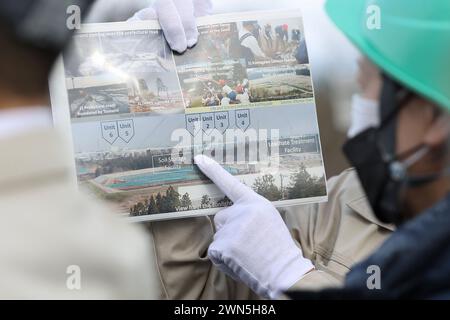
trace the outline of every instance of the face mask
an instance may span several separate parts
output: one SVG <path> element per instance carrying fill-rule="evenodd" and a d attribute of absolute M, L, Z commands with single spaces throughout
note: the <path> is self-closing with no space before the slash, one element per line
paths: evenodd
<path fill-rule="evenodd" d="M 357 172 L 362 186 L 368 198 L 370 204 L 375 214 L 382 222 L 400 224 L 402 220 L 403 199 L 407 188 L 411 188 L 421 186 L 449 173 L 448 171 L 420 176 L 410 176 L 407 169 L 424 157 L 430 149 L 423 144 L 395 156 L 396 148 L 396 116 L 399 110 L 396 106 L 401 106 L 405 105 L 410 95 L 406 92 L 401 92 L 399 85 L 389 78 L 385 78 L 380 105 L 380 118 L 383 119 L 380 126 L 376 128 L 369 128 L 347 141 L 343 148 L 344 153 Z"/>
<path fill-rule="evenodd" d="M 430 181 L 435 176 L 411 177 L 407 173 L 408 168 L 421 159 L 428 152 L 428 148 L 422 145 L 412 149 L 396 157 L 392 157 L 385 153 L 379 144 L 378 129 L 370 128 L 351 139 L 344 145 L 344 152 L 351 163 L 355 168 L 358 174 L 361 184 L 376 215 L 382 222 L 389 223 L 401 223 L 402 200 L 403 195 L 407 188 L 417 186 Z"/>
<path fill-rule="evenodd" d="M 366 129 L 370 127 L 374 127 L 379 126 L 380 122 L 379 102 L 375 100 L 368 99 L 358 94 L 354 94 L 352 98 L 351 115 L 351 125 L 347 133 L 348 139 L 352 138 Z"/>

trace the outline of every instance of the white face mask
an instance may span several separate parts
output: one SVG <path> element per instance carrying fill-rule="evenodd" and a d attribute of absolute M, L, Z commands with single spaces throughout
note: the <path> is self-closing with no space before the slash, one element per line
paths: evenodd
<path fill-rule="evenodd" d="M 351 117 L 351 125 L 347 133 L 348 138 L 352 138 L 361 132 L 370 127 L 376 127 L 380 124 L 379 107 L 379 102 L 375 100 L 368 99 L 363 97 L 356 93 L 352 98 Z"/>

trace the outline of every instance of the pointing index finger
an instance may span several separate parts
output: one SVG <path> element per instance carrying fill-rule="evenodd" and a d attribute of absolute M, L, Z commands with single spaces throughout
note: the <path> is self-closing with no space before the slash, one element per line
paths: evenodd
<path fill-rule="evenodd" d="M 195 164 L 196 163 L 200 169 L 208 178 L 212 180 L 217 187 L 234 203 L 245 196 L 252 195 L 254 194 L 253 190 L 241 183 L 238 179 L 233 176 L 214 160 L 206 156 L 202 155 L 198 155 L 194 157 Z"/>

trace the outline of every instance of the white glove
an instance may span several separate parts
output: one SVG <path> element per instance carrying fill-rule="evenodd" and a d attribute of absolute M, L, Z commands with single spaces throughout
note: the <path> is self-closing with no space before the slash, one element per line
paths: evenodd
<path fill-rule="evenodd" d="M 380 121 L 379 109 L 379 105 L 378 101 L 368 99 L 360 95 L 356 94 L 352 97 L 351 118 L 351 125 L 347 133 L 348 138 L 351 138 L 370 127 L 375 127 L 379 125 Z"/>
<path fill-rule="evenodd" d="M 149 7 L 141 10 L 136 13 L 127 21 L 146 20 L 158 19 L 168 43 L 172 50 L 182 53 L 196 44 L 198 39 L 198 32 L 195 18 L 206 15 L 211 14 L 212 10 L 212 5 L 211 0 L 157 0 Z"/>
<path fill-rule="evenodd" d="M 228 197 L 234 204 L 216 214 L 214 220 L 217 231 L 208 250 L 208 255 L 210 259 L 220 270 L 236 280 L 240 280 L 262 297 L 274 299 L 283 291 L 288 289 L 315 267 L 310 260 L 303 257 L 301 249 L 295 244 L 285 224 L 276 208 L 267 200 L 239 181 L 213 160 L 203 155 L 195 156 L 195 162 L 203 173 L 211 179 Z"/>

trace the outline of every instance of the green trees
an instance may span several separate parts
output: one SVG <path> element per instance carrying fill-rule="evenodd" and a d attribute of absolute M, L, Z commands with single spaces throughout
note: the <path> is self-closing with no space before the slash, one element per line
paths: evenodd
<path fill-rule="evenodd" d="M 178 192 L 171 186 L 169 186 L 169 187 L 166 191 L 165 195 L 161 196 L 160 204 L 158 208 L 160 213 L 174 212 L 179 210 L 181 204 L 180 200 L 180 196 Z"/>
<path fill-rule="evenodd" d="M 231 200 L 226 196 L 223 198 L 218 200 L 216 204 L 218 208 L 219 207 L 223 207 L 230 206 L 233 204 Z"/>
<path fill-rule="evenodd" d="M 276 186 L 274 177 L 270 174 L 266 174 L 266 175 L 257 178 L 254 183 L 252 187 L 254 191 L 267 199 L 271 201 L 276 201 L 282 199 L 282 194 L 279 188 Z"/>
<path fill-rule="evenodd" d="M 137 216 L 144 215 L 147 213 L 147 209 L 144 204 L 145 203 L 139 202 L 131 208 L 130 209 L 130 216 Z"/>
<path fill-rule="evenodd" d="M 291 178 L 291 185 L 287 188 L 288 194 L 288 199 L 303 198 L 321 196 L 326 195 L 326 186 L 324 176 L 319 178 L 313 177 L 308 173 L 303 163 L 299 169 Z"/>
<path fill-rule="evenodd" d="M 157 207 L 155 198 L 152 194 L 149 201 L 149 205 L 147 210 L 147 214 L 154 214 L 159 213 L 159 208 Z"/>
<path fill-rule="evenodd" d="M 159 193 L 155 196 L 151 194 L 150 198 L 145 200 L 144 203 L 140 202 L 130 208 L 130 216 L 135 216 L 151 214 L 165 213 L 178 211 L 185 203 L 190 207 L 192 203 L 187 193 L 183 196 L 184 200 L 183 205 L 179 193 L 170 185 L 164 194 Z"/>
<path fill-rule="evenodd" d="M 211 198 L 207 195 L 203 195 L 201 199 L 201 209 L 203 209 L 211 207 L 212 203 L 211 202 Z"/>
<path fill-rule="evenodd" d="M 162 206 L 162 197 L 161 193 L 158 193 L 155 200 L 156 201 L 156 205 L 158 209 L 159 208 Z M 158 210 L 159 213 L 159 209 Z"/>
<path fill-rule="evenodd" d="M 190 210 L 192 207 L 192 202 L 188 193 L 186 193 L 182 196 L 181 201 L 181 205 L 180 203 L 181 208 L 182 208 L 186 210 Z"/>

